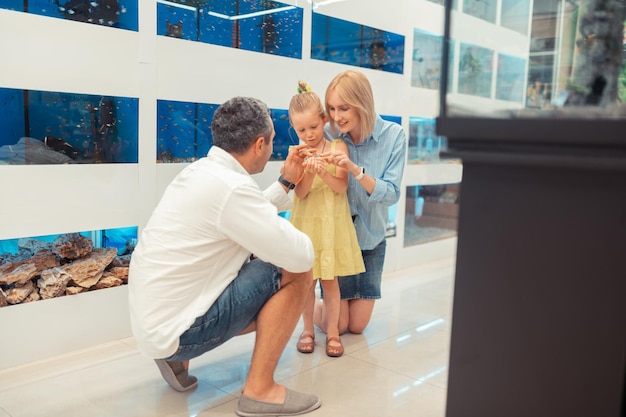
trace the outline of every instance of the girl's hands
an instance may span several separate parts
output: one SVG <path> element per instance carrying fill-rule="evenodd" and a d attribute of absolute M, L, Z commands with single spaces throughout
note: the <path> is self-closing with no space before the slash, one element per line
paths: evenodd
<path fill-rule="evenodd" d="M 326 171 L 327 163 L 325 159 L 316 155 L 304 159 L 303 165 L 306 172 L 311 173 L 318 174 L 316 175 L 322 176 Z"/>

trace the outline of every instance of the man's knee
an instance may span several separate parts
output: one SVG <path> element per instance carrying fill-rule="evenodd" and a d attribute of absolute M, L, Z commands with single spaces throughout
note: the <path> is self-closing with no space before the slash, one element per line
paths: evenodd
<path fill-rule="evenodd" d="M 282 274 L 283 276 L 283 287 L 289 285 L 299 290 L 303 297 L 307 295 L 310 288 L 314 285 L 314 281 L 312 278 L 312 271 L 310 270 L 306 272 L 300 273 L 294 273 L 283 270 Z"/>

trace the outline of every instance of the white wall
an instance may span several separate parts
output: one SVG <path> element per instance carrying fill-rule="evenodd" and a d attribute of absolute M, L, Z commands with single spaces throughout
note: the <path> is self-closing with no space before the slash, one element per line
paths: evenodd
<path fill-rule="evenodd" d="M 139 0 L 139 32 L 120 30 L 0 9 L 0 57 L 0 87 L 134 97 L 139 98 L 139 164 L 119 164 L 43 166 L 0 166 L 1 201 L 0 206 L 0 239 L 5 239 L 130 226 L 143 227 L 165 187 L 184 164 L 156 164 L 156 99 L 163 99 L 211 103 L 220 103 L 237 94 L 260 97 L 272 108 L 286 108 L 299 79 L 306 79 L 321 95 L 333 75 L 351 67 L 340 64 L 311 60 L 309 51 L 311 18 L 309 2 L 283 1 L 304 8 L 303 59 L 294 59 L 156 36 L 156 1 Z M 123 287 L 0 309 L 0 318 L 5 336 L 0 344 L 0 369 L 95 344 L 130 336 L 127 311 L 127 290 Z M 390 0 L 379 2 L 361 0 L 359 7 L 352 1 L 335 2 L 316 9 L 321 13 L 405 35 L 404 75 L 362 69 L 372 82 L 378 111 L 383 114 L 401 116 L 407 132 L 409 116 L 434 117 L 438 112 L 438 92 L 410 87 L 413 28 L 418 27 L 436 33 L 443 32 L 443 8 L 430 2 L 417 0 Z M 403 242 L 405 194 L 399 202 L 397 236 L 389 239 L 385 271 L 391 271 L 455 254 L 456 239 L 404 248 Z M 403 188 L 407 185 L 453 183 L 461 181 L 461 165 L 407 165 Z M 260 184 L 264 185 L 277 178 L 280 162 L 270 162 L 264 173 L 256 175 Z"/>

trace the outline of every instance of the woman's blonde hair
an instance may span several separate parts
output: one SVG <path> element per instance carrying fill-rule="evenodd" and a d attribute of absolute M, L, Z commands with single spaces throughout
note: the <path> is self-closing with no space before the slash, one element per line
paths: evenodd
<path fill-rule="evenodd" d="M 291 114 L 312 111 L 317 112 L 321 118 L 325 120 L 326 114 L 320 98 L 317 94 L 313 92 L 310 86 L 304 81 L 298 81 L 298 93 L 291 98 L 288 110 L 290 122 L 291 122 Z"/>
<path fill-rule="evenodd" d="M 330 83 L 326 91 L 325 102 L 326 110 L 329 107 L 328 102 L 329 92 L 335 90 L 341 99 L 356 110 L 360 117 L 361 123 L 361 134 L 360 141 L 371 135 L 375 126 L 376 115 L 373 94 L 370 82 L 363 73 L 355 70 L 347 70 L 337 75 Z M 331 130 L 336 133 L 338 132 L 335 122 L 331 116 L 330 121 Z"/>

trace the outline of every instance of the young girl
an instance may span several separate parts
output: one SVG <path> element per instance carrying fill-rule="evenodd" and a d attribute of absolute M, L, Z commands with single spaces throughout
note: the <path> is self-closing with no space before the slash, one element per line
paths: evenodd
<path fill-rule="evenodd" d="M 297 95 L 292 97 L 289 107 L 289 118 L 292 126 L 301 142 L 307 144 L 313 156 L 304 160 L 305 174 L 296 187 L 291 217 L 292 224 L 311 238 L 315 251 L 315 262 L 313 268 L 313 278 L 320 281 L 323 292 L 327 323 L 326 330 L 326 355 L 333 357 L 339 357 L 345 352 L 339 336 L 338 323 L 339 319 L 340 295 L 337 276 L 356 274 L 365 271 L 364 265 L 351 217 L 346 192 L 348 181 L 348 174 L 346 170 L 326 162 L 325 155 L 334 151 L 348 152 L 346 146 L 342 140 L 329 141 L 324 138 L 324 127 L 327 117 L 320 99 L 305 82 L 300 81 Z M 315 286 L 312 285 L 302 314 L 304 325 L 304 329 L 298 340 L 297 349 L 303 353 L 312 353 L 315 347 L 313 317 L 315 301 Z"/>
<path fill-rule="evenodd" d="M 326 89 L 325 106 L 330 119 L 325 128 L 326 136 L 342 138 L 348 151 L 337 149 L 327 157 L 328 163 L 336 164 L 337 168 L 349 174 L 347 193 L 349 197 L 351 212 L 367 272 L 339 277 L 341 300 L 339 326 L 340 332 L 362 333 L 371 320 L 375 300 L 381 298 L 381 282 L 386 249 L 385 232 L 389 207 L 398 202 L 406 157 L 406 136 L 401 125 L 382 119 L 375 111 L 373 92 L 369 81 L 363 73 L 355 70 L 347 70 L 337 75 Z M 324 304 L 318 303 L 315 310 L 315 322 L 323 331 L 327 318 Z"/>

